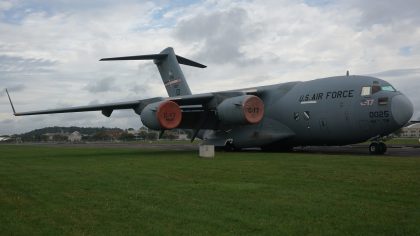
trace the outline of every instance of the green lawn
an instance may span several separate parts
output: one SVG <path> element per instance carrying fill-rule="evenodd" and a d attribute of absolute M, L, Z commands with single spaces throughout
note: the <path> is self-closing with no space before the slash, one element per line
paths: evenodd
<path fill-rule="evenodd" d="M 0 235 L 218 235 L 420 235 L 420 158 L 337 155 L 256 153 L 217 153 L 214 160 L 199 159 L 196 152 L 164 151 L 131 149 L 64 148 L 60 147 L 2 146 L 0 148 Z"/>
<path fill-rule="evenodd" d="M 389 140 L 388 140 L 385 142 L 389 145 L 420 145 L 420 142 L 418 138 L 394 138 Z"/>

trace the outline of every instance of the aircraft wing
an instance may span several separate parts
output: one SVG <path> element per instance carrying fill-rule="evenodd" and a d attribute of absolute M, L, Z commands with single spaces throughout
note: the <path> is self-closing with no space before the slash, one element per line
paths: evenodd
<path fill-rule="evenodd" d="M 8 96 L 14 115 L 17 116 L 38 115 L 43 114 L 66 113 L 76 112 L 97 111 L 102 111 L 102 114 L 108 117 L 110 116 L 113 110 L 124 109 L 132 109 L 136 110 L 137 109 L 141 111 L 144 107 L 151 103 L 160 101 L 165 100 L 161 97 L 158 97 L 141 100 L 130 101 L 124 102 L 110 103 L 90 105 L 82 106 L 78 106 L 63 108 L 51 109 L 30 111 L 24 112 L 16 112 L 13 103 L 6 88 L 6 92 Z"/>
<path fill-rule="evenodd" d="M 110 111 L 118 109 L 130 109 L 134 108 L 138 105 L 140 101 L 128 101 L 130 102 L 112 103 L 94 105 L 80 106 L 79 106 L 64 108 L 52 109 L 40 110 L 24 112 L 15 112 L 14 115 L 17 116 L 38 115 L 43 114 L 64 113 L 76 112 L 97 111 L 103 111 L 103 113 L 106 113 L 106 111 Z"/>
<path fill-rule="evenodd" d="M 10 102 L 15 116 L 21 116 L 47 114 L 76 112 L 101 111 L 103 115 L 108 117 L 112 115 L 113 110 L 128 109 L 133 109 L 139 116 L 145 107 L 150 104 L 162 101 L 172 101 L 178 104 L 182 112 L 182 121 L 177 128 L 191 129 L 195 130 L 208 129 L 218 129 L 220 126 L 220 120 L 217 114 L 216 106 L 226 99 L 233 98 L 248 94 L 248 92 L 240 91 L 232 91 L 191 95 L 185 95 L 181 96 L 164 98 L 160 97 L 156 97 L 147 99 L 113 103 L 97 104 L 93 105 L 81 106 L 53 109 L 39 110 L 24 112 L 16 112 L 9 94 L 6 90 Z"/>
<path fill-rule="evenodd" d="M 23 112 L 16 112 L 13 103 L 6 88 L 6 92 L 8 96 L 14 115 L 17 116 L 38 115 L 43 114 L 66 113 L 78 112 L 97 111 L 101 111 L 103 115 L 109 117 L 114 110 L 129 109 L 133 109 L 136 113 L 140 114 L 143 109 L 149 104 L 160 101 L 169 100 L 176 102 L 179 106 L 185 106 L 185 110 L 189 111 L 193 110 L 197 110 L 198 107 L 193 105 L 200 105 L 204 102 L 209 100 L 209 99 L 213 98 L 213 94 L 203 94 L 182 96 L 167 98 L 157 97 L 140 100 L 112 103 L 99 104 L 82 106 L 78 106 L 63 108 L 51 109 L 39 110 Z"/>

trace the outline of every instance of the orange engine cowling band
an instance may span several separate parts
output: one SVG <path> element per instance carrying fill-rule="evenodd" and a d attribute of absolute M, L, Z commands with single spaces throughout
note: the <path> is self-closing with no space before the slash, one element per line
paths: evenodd
<path fill-rule="evenodd" d="M 243 95 L 226 99 L 220 103 L 217 107 L 217 113 L 218 117 L 222 124 L 231 125 L 255 124 L 260 122 L 264 116 L 264 103 L 259 97 L 252 95 Z"/>
<path fill-rule="evenodd" d="M 163 102 L 158 102 L 147 105 L 140 114 L 142 122 L 144 125 L 151 129 L 158 130 L 174 129 L 174 128 L 178 127 L 181 122 L 182 118 L 182 112 L 178 104 L 172 101 L 161 101 Z"/>
<path fill-rule="evenodd" d="M 258 97 L 254 96 L 250 96 L 243 101 L 243 105 L 242 106 L 245 118 L 249 124 L 255 124 L 260 122 L 264 116 L 264 104 L 262 100 Z"/>
<path fill-rule="evenodd" d="M 156 116 L 158 120 L 161 127 L 165 129 L 171 129 L 175 128 L 181 123 L 182 117 L 182 112 L 179 106 L 174 102 L 170 101 L 166 101 L 159 104 L 156 114 Z"/>

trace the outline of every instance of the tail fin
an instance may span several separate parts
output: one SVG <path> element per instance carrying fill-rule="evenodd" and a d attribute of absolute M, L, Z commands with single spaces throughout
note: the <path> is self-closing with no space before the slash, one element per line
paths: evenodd
<path fill-rule="evenodd" d="M 206 66 L 180 56 L 176 55 L 172 47 L 168 47 L 159 54 L 155 54 L 135 56 L 122 57 L 108 58 L 104 58 L 99 61 L 124 60 L 153 60 L 157 66 L 164 84 L 169 96 L 171 97 L 183 95 L 192 95 L 183 73 L 179 65 L 182 64 L 201 68 L 205 68 Z"/>

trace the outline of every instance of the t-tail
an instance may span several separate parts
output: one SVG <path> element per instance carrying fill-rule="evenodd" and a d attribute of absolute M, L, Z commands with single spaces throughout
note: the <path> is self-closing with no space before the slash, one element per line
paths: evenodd
<path fill-rule="evenodd" d="M 168 47 L 158 54 L 143 55 L 122 57 L 106 58 L 101 59 L 100 61 L 123 60 L 153 60 L 157 66 L 166 89 L 169 96 L 172 97 L 184 95 L 191 95 L 191 91 L 189 87 L 182 71 L 179 64 L 182 64 L 201 68 L 205 68 L 206 66 L 183 57 L 176 55 L 172 47 Z"/>

